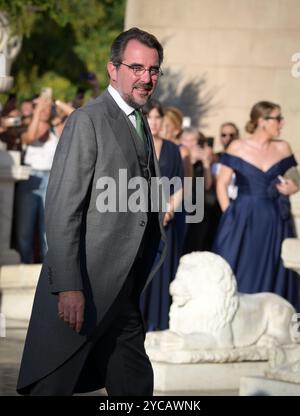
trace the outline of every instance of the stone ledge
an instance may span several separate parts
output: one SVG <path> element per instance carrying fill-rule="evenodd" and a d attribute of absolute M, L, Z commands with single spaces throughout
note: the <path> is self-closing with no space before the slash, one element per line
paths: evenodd
<path fill-rule="evenodd" d="M 275 380 L 268 379 L 263 377 L 242 377 L 240 381 L 240 396 L 300 396 L 300 384 L 284 382 Z"/>
<path fill-rule="evenodd" d="M 268 362 L 252 362 L 230 363 L 210 363 L 188 364 L 176 364 L 160 363 L 152 361 L 154 376 L 154 390 L 160 392 L 166 392 L 179 391 L 183 392 L 200 391 L 214 391 L 218 390 L 225 391 L 229 391 L 238 390 L 240 385 L 240 378 L 247 376 L 262 376 L 268 367 Z"/>
<path fill-rule="evenodd" d="M 299 255 L 300 249 L 300 239 L 294 238 L 288 238 L 283 241 L 282 245 L 281 256 L 285 267 L 293 270 L 300 274 L 300 259 Z"/>
<path fill-rule="evenodd" d="M 41 269 L 41 264 L 37 264 L 29 265 L 22 264 L 20 265 L 5 265 L 0 267 L 0 289 L 9 289 L 16 288 L 14 289 L 23 288 L 35 288 L 37 284 L 38 279 Z"/>
<path fill-rule="evenodd" d="M 18 166 L 14 165 L 10 167 L 1 167 L 0 170 L 0 180 L 3 181 L 4 179 L 7 180 L 17 181 L 18 180 L 26 180 L 30 177 L 31 168 L 27 166 Z"/>
<path fill-rule="evenodd" d="M 0 311 L 3 315 L 5 322 L 6 338 L 24 340 L 29 321 L 36 287 L 41 268 L 41 264 L 28 265 L 22 264 L 20 265 L 12 265 L 0 267 L 0 281 L 1 303 L 1 307 Z"/>

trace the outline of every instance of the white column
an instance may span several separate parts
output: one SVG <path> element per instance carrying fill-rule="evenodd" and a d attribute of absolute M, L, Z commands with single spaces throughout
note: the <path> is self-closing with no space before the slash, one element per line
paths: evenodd
<path fill-rule="evenodd" d="M 19 180 L 24 180 L 28 179 L 30 172 L 30 168 L 25 166 L 20 165 L 20 152 L 9 152 L 0 150 L 0 265 L 9 264 L 15 264 L 20 263 L 20 256 L 16 251 L 10 248 L 12 226 L 13 212 L 14 194 L 15 182 Z"/>

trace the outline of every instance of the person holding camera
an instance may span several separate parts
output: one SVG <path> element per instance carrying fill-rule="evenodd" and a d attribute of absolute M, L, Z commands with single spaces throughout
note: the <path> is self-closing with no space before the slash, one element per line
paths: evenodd
<path fill-rule="evenodd" d="M 212 149 L 213 142 L 208 140 L 197 128 L 192 127 L 184 128 L 180 138 L 181 143 L 189 150 L 193 169 L 193 178 L 204 177 L 204 217 L 201 223 L 192 223 L 188 224 L 183 248 L 183 255 L 195 251 L 211 250 L 213 239 L 217 228 L 220 215 L 220 209 L 216 198 L 211 168 L 214 158 L 213 147 Z M 192 193 L 193 203 L 195 203 L 196 193 L 196 181 L 193 181 Z"/>
<path fill-rule="evenodd" d="M 215 160 L 212 166 L 212 173 L 215 180 L 220 172 L 221 165 L 219 161 L 221 157 L 224 153 L 232 141 L 240 138 L 239 130 L 236 124 L 232 122 L 223 122 L 220 127 L 220 142 L 223 147 L 222 151 L 215 154 Z M 233 172 L 231 180 L 228 186 L 228 195 L 231 201 L 232 200 L 236 199 L 238 193 L 238 189 L 235 183 L 236 182 L 235 178 L 235 174 Z"/>
<path fill-rule="evenodd" d="M 24 160 L 24 164 L 31 167 L 31 173 L 28 180 L 18 182 L 16 186 L 15 209 L 15 240 L 16 248 L 19 252 L 21 257 L 21 262 L 29 264 L 35 261 L 39 262 L 43 260 L 47 250 L 47 244 L 46 240 L 44 211 L 46 190 L 48 183 L 51 166 L 58 141 L 58 138 L 52 130 L 50 122 L 52 101 L 50 96 L 41 95 L 34 100 L 34 105 L 32 118 L 27 129 L 22 135 L 22 143 L 26 145 Z M 35 259 L 34 244 L 37 235 L 39 249 Z"/>

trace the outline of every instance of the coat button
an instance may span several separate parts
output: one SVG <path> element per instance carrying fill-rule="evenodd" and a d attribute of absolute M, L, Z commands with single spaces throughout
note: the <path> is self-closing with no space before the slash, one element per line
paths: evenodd
<path fill-rule="evenodd" d="M 144 227 L 146 223 L 144 220 L 141 220 L 139 224 L 140 226 Z"/>

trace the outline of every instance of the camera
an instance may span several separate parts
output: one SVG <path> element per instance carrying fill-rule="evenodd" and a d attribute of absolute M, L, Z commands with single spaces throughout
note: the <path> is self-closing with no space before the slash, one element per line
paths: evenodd
<path fill-rule="evenodd" d="M 213 148 L 214 144 L 214 137 L 210 136 L 206 138 L 206 140 L 207 146 Z"/>
<path fill-rule="evenodd" d="M 205 136 L 201 137 L 198 141 L 198 144 L 200 148 L 204 148 L 206 146 L 213 148 L 214 142 L 214 137 L 203 137 Z"/>
<path fill-rule="evenodd" d="M 3 117 L 2 120 L 2 125 L 6 127 L 20 127 L 22 125 L 22 121 L 21 117 Z"/>
<path fill-rule="evenodd" d="M 53 103 L 51 106 L 51 118 L 55 118 L 57 115 L 57 107 L 56 103 Z"/>
<path fill-rule="evenodd" d="M 44 98 L 49 99 L 51 100 L 52 98 L 52 88 L 48 87 L 44 87 L 41 89 L 40 96 Z"/>

